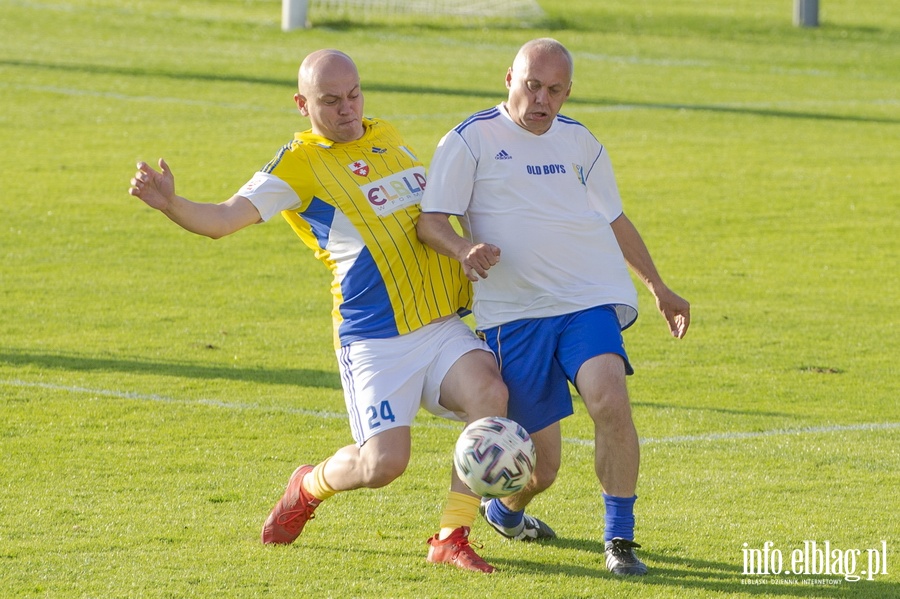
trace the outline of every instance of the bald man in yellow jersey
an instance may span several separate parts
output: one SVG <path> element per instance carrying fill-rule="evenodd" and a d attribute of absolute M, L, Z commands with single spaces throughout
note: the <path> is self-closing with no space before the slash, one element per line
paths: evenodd
<path fill-rule="evenodd" d="M 262 527 L 263 544 L 293 543 L 322 501 L 343 490 L 384 487 L 402 474 L 411 458 L 410 426 L 420 406 L 435 414 L 464 422 L 506 413 L 507 392 L 492 353 L 458 317 L 470 307 L 471 288 L 460 264 L 419 243 L 415 230 L 426 180 L 424 167 L 390 123 L 362 117 L 363 99 L 357 67 L 344 52 L 322 49 L 307 56 L 300 65 L 295 102 L 301 114 L 310 119 L 311 129 L 297 134 L 229 200 L 219 203 L 195 203 L 175 194 L 174 177 L 166 162 L 160 158 L 158 171 L 141 161 L 128 191 L 188 231 L 216 239 L 282 213 L 301 239 L 332 272 L 334 341 L 354 443 L 344 447 L 317 465 L 300 465 L 290 477 L 287 488 Z M 478 512 L 479 499 L 453 474 L 438 533 L 429 539 L 428 563 L 450 563 L 463 569 L 489 573 L 495 570 L 472 550 L 467 538 Z"/>

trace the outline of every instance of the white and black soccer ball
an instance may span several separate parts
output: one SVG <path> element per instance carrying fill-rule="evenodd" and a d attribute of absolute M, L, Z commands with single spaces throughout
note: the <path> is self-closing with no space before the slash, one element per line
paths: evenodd
<path fill-rule="evenodd" d="M 470 423 L 462 432 L 456 444 L 454 456 L 454 463 L 458 476 L 474 493 L 483 497 L 492 498 L 504 497 L 520 491 L 529 482 L 536 463 L 536 454 L 534 445 L 527 431 L 519 424 L 509 419 L 501 417 L 486 417 Z"/>

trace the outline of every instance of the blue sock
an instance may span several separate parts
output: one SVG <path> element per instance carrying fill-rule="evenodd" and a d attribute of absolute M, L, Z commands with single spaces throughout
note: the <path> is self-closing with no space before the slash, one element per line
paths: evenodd
<path fill-rule="evenodd" d="M 512 511 L 508 508 L 498 499 L 494 499 L 488 505 L 486 513 L 490 521 L 506 528 L 513 529 L 519 526 L 523 519 L 524 515 L 524 510 L 520 511 Z"/>
<path fill-rule="evenodd" d="M 628 540 L 634 540 L 634 535 L 635 520 L 633 512 L 633 508 L 637 495 L 627 498 L 611 496 L 604 493 L 603 498 L 605 506 L 605 527 L 604 540 L 609 541 L 616 537 Z"/>

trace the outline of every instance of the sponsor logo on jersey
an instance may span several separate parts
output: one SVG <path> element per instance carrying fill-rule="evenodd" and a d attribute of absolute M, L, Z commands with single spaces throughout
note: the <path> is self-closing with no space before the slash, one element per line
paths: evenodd
<path fill-rule="evenodd" d="M 413 167 L 375 181 L 369 182 L 359 187 L 377 214 L 383 217 L 414 204 L 419 203 L 426 185 L 425 171 L 423 167 Z"/>
<path fill-rule="evenodd" d="M 387 152 L 387 149 L 373 146 L 370 151 L 375 154 L 383 154 Z"/>
<path fill-rule="evenodd" d="M 502 150 L 495 155 L 495 160 L 511 160 L 512 156 L 502 149 Z"/>
<path fill-rule="evenodd" d="M 369 166 L 363 161 L 357 161 L 347 165 L 348 167 L 354 174 L 359 176 L 364 177 L 368 176 L 369 172 Z"/>

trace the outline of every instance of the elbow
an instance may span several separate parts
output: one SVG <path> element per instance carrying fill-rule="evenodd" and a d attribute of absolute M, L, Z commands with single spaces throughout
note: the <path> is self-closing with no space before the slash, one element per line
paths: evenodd
<path fill-rule="evenodd" d="M 426 213 L 420 214 L 420 215 L 416 225 L 416 233 L 419 240 L 423 243 L 428 244 L 431 238 L 430 232 L 430 228 L 428 223 L 429 219 Z"/>
<path fill-rule="evenodd" d="M 432 247 L 436 247 L 441 244 L 448 231 L 453 232 L 452 226 L 450 224 L 448 215 L 443 213 L 433 212 L 424 212 L 419 215 L 416 226 L 417 235 L 420 241 Z"/>
<path fill-rule="evenodd" d="M 201 235 L 213 240 L 217 240 L 225 237 L 233 231 L 229 231 L 221 229 L 209 229 L 198 233 Z"/>

